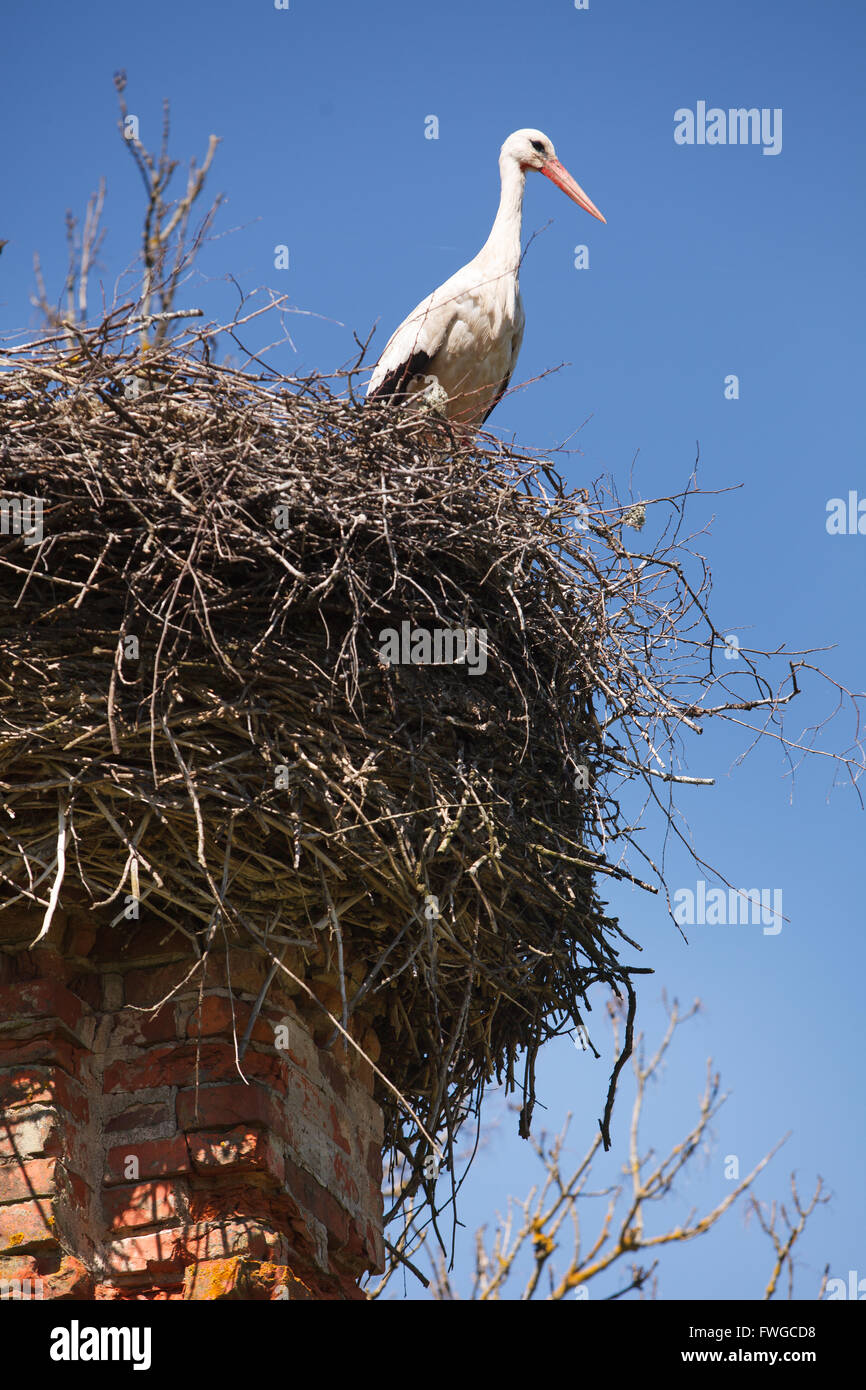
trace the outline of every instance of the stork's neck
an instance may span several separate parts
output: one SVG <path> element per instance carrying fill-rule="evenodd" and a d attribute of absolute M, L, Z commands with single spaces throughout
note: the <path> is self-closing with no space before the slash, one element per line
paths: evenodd
<path fill-rule="evenodd" d="M 508 156 L 500 159 L 501 194 L 499 206 L 495 220 L 487 241 L 479 254 L 503 269 L 517 271 L 520 259 L 520 243 L 522 219 L 522 208 L 525 184 L 525 172 L 514 157 Z"/>

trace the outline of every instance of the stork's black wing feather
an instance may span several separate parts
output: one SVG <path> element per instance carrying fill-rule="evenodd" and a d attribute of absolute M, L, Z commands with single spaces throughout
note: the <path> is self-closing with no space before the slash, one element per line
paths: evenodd
<path fill-rule="evenodd" d="M 479 424 L 479 429 L 484 424 L 501 400 L 509 385 L 513 370 L 508 373 L 502 382 L 491 404 Z"/>
<path fill-rule="evenodd" d="M 385 375 L 381 383 L 368 395 L 367 399 L 385 399 L 403 391 L 414 376 L 427 374 L 431 361 L 429 354 L 420 350 L 413 353 L 408 360 Z"/>

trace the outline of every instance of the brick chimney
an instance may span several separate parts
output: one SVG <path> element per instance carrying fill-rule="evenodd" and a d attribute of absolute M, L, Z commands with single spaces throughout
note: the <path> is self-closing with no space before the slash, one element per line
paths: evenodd
<path fill-rule="evenodd" d="M 204 981 L 186 933 L 154 918 L 108 927 L 80 908 L 56 913 L 49 935 L 33 949 L 42 914 L 13 906 L 0 913 L 0 1295 L 83 1300 L 140 1299 L 359 1300 L 364 1272 L 382 1270 L 382 1115 L 373 1098 L 373 1068 L 352 1049 L 331 1041 L 334 1027 L 303 991 L 276 971 L 240 1062 L 236 1055 L 270 967 L 266 957 L 239 945 L 209 956 Z M 333 1012 L 334 981 L 313 977 L 308 983 Z M 378 1044 L 368 1025 L 354 1033 L 375 1060 Z"/>

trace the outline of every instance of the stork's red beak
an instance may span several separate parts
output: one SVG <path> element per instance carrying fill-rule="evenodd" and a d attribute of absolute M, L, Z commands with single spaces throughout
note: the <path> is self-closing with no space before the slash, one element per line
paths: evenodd
<path fill-rule="evenodd" d="M 541 170 L 549 179 L 579 206 L 605 224 L 606 219 L 583 190 L 558 159 L 554 157 L 547 160 Z"/>

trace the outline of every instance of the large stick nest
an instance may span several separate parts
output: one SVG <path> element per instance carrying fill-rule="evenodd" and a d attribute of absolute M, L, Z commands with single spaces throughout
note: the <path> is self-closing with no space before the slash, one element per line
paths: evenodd
<path fill-rule="evenodd" d="M 633 999 L 623 933 L 596 890 L 604 875 L 622 878 L 623 825 L 609 780 L 639 775 L 658 753 L 652 730 L 698 719 L 684 653 L 713 650 L 704 608 L 666 549 L 642 558 L 623 544 L 623 520 L 644 520 L 584 492 L 568 493 L 550 465 L 495 443 L 455 441 L 444 421 L 398 409 L 364 408 L 320 381 L 288 382 L 214 365 L 191 341 L 142 355 L 115 319 L 75 337 L 47 339 L 0 361 L 0 490 L 44 500 L 44 536 L 0 535 L 0 870 L 6 903 L 27 899 L 50 916 L 60 894 L 75 893 L 119 921 L 131 893 L 143 910 L 187 931 L 199 956 L 209 951 L 216 932 L 262 951 L 300 982 L 328 969 L 339 984 L 333 1019 L 355 1037 L 357 1017 L 372 1019 L 382 1048 L 378 1084 L 388 1141 L 419 1165 L 433 1134 L 452 1133 L 492 1077 L 523 1088 L 522 1131 L 529 1130 L 536 1051 L 548 1035 L 578 1025 L 597 981 Z M 381 656 L 383 629 L 484 630 L 488 667 L 474 673 L 468 664 L 390 664 Z"/>

